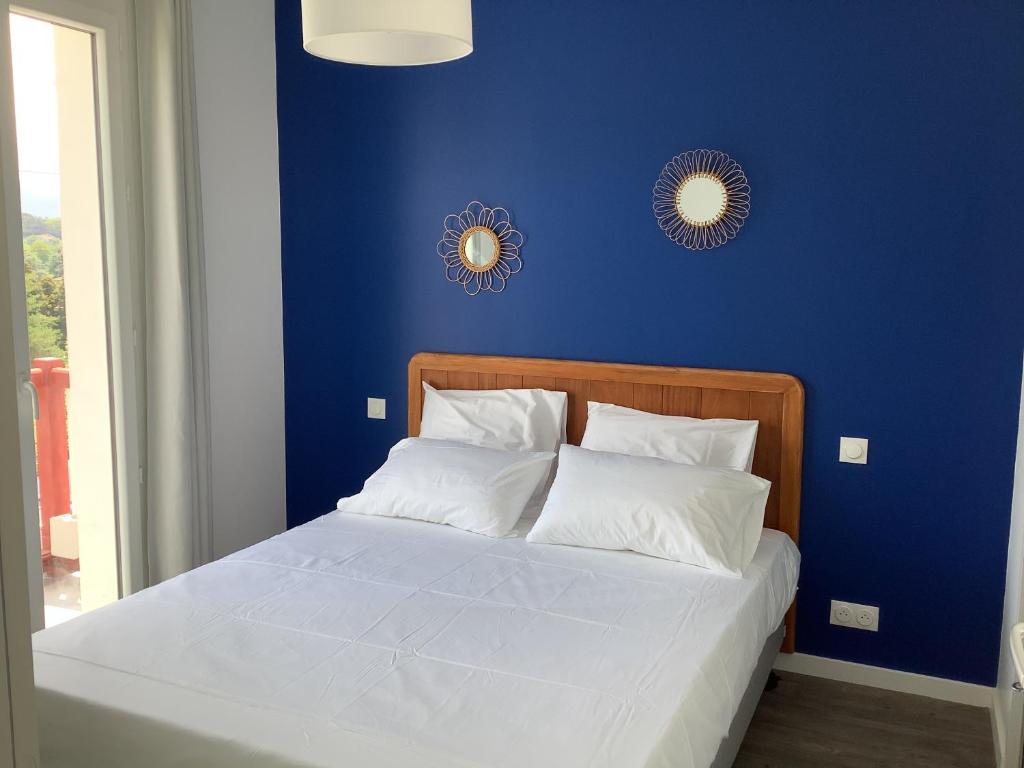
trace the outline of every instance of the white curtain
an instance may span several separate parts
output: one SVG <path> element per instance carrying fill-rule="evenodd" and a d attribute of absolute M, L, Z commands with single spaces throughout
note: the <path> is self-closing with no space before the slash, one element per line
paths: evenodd
<path fill-rule="evenodd" d="M 192 50 L 191 9 L 189 0 L 135 0 L 139 74 L 145 255 L 146 461 L 146 531 L 149 584 L 158 582 L 211 560 L 209 410 L 205 286 Z"/>

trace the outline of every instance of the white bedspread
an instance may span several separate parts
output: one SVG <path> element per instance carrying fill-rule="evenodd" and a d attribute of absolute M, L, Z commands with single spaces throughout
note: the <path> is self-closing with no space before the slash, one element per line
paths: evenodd
<path fill-rule="evenodd" d="M 640 555 L 524 543 L 522 522 L 515 537 L 496 540 L 428 523 L 334 513 L 34 637 L 42 752 L 46 768 L 180 767 L 509 768 L 703 768 L 711 763 L 743 694 L 763 643 L 778 625 L 795 593 L 800 553 L 785 535 L 765 530 L 754 560 L 742 580 Z"/>

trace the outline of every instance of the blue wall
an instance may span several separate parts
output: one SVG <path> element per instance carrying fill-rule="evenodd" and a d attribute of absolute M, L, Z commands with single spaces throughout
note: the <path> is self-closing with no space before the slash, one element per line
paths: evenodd
<path fill-rule="evenodd" d="M 798 649 L 810 653 L 987 684 L 995 681 L 1024 332 L 1024 190 L 1024 18 L 1018 2 L 856 2 L 476 0 L 476 53 L 460 62 L 423 68 L 373 69 L 323 62 L 302 52 L 298 0 L 277 4 L 289 524 L 299 524 L 332 508 L 337 497 L 354 492 L 405 431 L 406 363 L 420 349 L 782 371 L 800 376 L 808 390 Z M 651 188 L 664 163 L 681 150 L 721 148 L 743 164 L 752 185 L 752 214 L 737 239 L 709 253 L 689 252 L 666 239 L 651 214 Z M 444 217 L 474 199 L 508 207 L 527 238 L 524 269 L 502 294 L 470 297 L 444 279 L 435 247 Z M 872 634 L 827 626 L 831 597 L 881 605 L 881 632 Z M 839 435 L 869 436 L 872 462 L 865 467 L 837 463 Z M 365 419 L 366 396 L 388 398 L 387 422 Z"/>

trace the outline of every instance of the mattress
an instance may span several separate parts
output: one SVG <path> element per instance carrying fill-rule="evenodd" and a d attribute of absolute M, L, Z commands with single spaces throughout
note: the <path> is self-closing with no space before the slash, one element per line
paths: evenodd
<path fill-rule="evenodd" d="M 525 522 L 508 538 L 495 540 L 436 524 L 334 513 L 33 637 L 43 766 L 178 768 L 182 766 L 288 768 L 532 767 L 705 768 L 713 761 L 768 636 L 777 628 L 796 591 L 800 553 L 786 535 L 765 529 L 754 559 L 742 578 L 716 575 L 702 569 L 629 553 L 525 543 Z"/>

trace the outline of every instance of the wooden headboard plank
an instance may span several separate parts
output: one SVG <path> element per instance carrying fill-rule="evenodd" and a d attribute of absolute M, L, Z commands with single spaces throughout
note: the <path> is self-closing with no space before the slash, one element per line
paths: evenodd
<path fill-rule="evenodd" d="M 422 370 L 421 379 L 437 389 L 448 389 L 448 372 L 436 370 Z M 420 396 L 418 390 L 416 395 Z"/>
<path fill-rule="evenodd" d="M 750 392 L 745 390 L 706 388 L 702 389 L 700 418 L 749 419 Z"/>
<path fill-rule="evenodd" d="M 613 404 L 631 408 L 635 407 L 634 402 L 634 386 L 633 382 L 615 381 L 606 381 L 592 378 L 590 385 L 589 399 L 593 401 Z"/>
<path fill-rule="evenodd" d="M 786 532 L 795 543 L 799 544 L 799 527 L 801 492 L 802 455 L 804 431 L 804 399 L 802 385 L 794 378 L 799 387 L 799 396 L 791 396 L 783 400 L 781 470 L 779 523 L 778 530 Z"/>
<path fill-rule="evenodd" d="M 538 389 L 555 390 L 556 386 L 556 380 L 554 376 L 546 376 L 524 375 L 522 378 L 522 387 L 529 389 Z"/>
<path fill-rule="evenodd" d="M 633 388 L 633 407 L 637 409 L 653 413 L 661 414 L 665 414 L 664 400 L 665 402 L 665 386 L 652 384 L 636 384 Z"/>
<path fill-rule="evenodd" d="M 481 389 L 478 372 L 468 371 L 449 370 L 447 377 L 447 388 L 459 390 L 477 390 Z"/>
<path fill-rule="evenodd" d="M 703 390 L 697 387 L 685 386 L 676 386 L 664 385 L 666 414 L 682 416 L 700 417 Z"/>
<path fill-rule="evenodd" d="M 588 400 L 616 404 L 657 413 L 707 418 L 758 419 L 759 425 L 753 472 L 773 482 L 765 513 L 765 526 L 783 531 L 798 543 L 804 410 L 804 392 L 799 380 L 787 374 L 508 357 L 421 353 L 414 356 L 409 364 L 409 436 L 418 436 L 422 412 L 422 381 L 440 389 L 541 388 L 568 392 L 567 440 L 578 446 L 585 430 Z M 786 616 L 787 633 L 782 650 L 792 652 L 795 646 L 795 602 Z"/>
<path fill-rule="evenodd" d="M 755 392 L 750 394 L 748 418 L 759 420 L 758 437 L 753 466 L 753 473 L 772 482 L 774 487 L 778 487 L 781 481 L 782 423 L 783 395 L 779 394 Z M 765 512 L 765 527 L 779 528 L 780 493 L 773 493 L 769 497 Z"/>
<path fill-rule="evenodd" d="M 571 444 L 579 445 L 582 439 L 587 417 L 587 402 L 590 398 L 590 380 L 557 378 L 556 383 L 556 389 L 567 393 L 569 397 L 567 420 L 567 439 Z"/>

